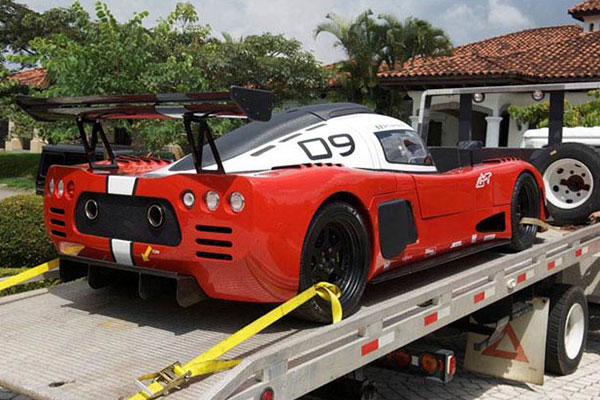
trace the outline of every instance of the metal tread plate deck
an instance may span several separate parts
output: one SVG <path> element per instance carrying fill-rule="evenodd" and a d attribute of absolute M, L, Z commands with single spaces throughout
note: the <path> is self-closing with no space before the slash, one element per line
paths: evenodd
<path fill-rule="evenodd" d="M 168 397 L 174 399 L 253 399 L 267 385 L 273 387 L 279 398 L 296 397 L 368 363 L 394 349 L 408 343 L 534 282 L 600 252 L 600 226 L 592 226 L 570 233 L 549 232 L 539 235 L 540 241 L 530 250 L 510 255 L 490 251 L 368 288 L 361 311 L 335 325 L 319 326 L 287 318 L 227 354 L 227 358 L 241 357 L 245 360 L 233 369 L 196 380 Z M 49 399 L 126 398 L 138 390 L 133 381 L 137 376 L 162 368 L 176 360 L 185 362 L 217 343 L 270 309 L 269 305 L 245 304 L 210 300 L 186 309 L 179 308 L 173 300 L 164 298 L 143 301 L 136 298 L 133 289 L 115 287 L 98 290 L 88 289 L 86 282 L 74 282 L 51 288 L 0 298 L 0 340 L 3 352 L 0 358 L 0 385 L 36 398 Z M 516 287 L 511 290 L 506 283 L 514 280 Z"/>

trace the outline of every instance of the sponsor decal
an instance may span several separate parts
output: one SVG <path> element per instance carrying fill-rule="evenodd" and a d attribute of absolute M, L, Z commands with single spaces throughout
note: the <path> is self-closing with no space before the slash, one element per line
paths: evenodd
<path fill-rule="evenodd" d="M 486 173 L 481 173 L 477 180 L 475 188 L 479 189 L 483 188 L 487 185 L 490 185 L 491 183 L 492 172 L 484 172 Z"/>

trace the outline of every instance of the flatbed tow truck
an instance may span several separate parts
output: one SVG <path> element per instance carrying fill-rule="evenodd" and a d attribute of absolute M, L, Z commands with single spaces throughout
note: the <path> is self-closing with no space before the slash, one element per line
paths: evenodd
<path fill-rule="evenodd" d="M 538 239 L 532 248 L 515 254 L 505 254 L 494 249 L 368 287 L 361 309 L 352 316 L 332 325 L 317 325 L 286 317 L 229 351 L 225 356 L 243 360 L 233 368 L 191 379 L 171 391 L 167 397 L 174 399 L 291 399 L 303 396 L 439 329 L 466 318 L 499 300 L 526 293 L 532 298 L 536 296 L 533 289 L 545 282 L 564 282 L 565 271 L 575 271 L 581 282 L 591 282 L 597 274 L 596 261 L 600 254 L 600 224 L 566 230 L 551 230 L 538 234 Z M 159 371 L 173 361 L 187 361 L 218 343 L 270 310 L 271 306 L 210 300 L 193 307 L 181 308 L 169 298 L 163 297 L 142 301 L 128 286 L 114 286 L 91 291 L 82 280 L 0 298 L 0 341 L 2 348 L 0 359 L 0 386 L 40 399 L 125 399 L 144 389 L 135 378 L 150 371 Z"/>

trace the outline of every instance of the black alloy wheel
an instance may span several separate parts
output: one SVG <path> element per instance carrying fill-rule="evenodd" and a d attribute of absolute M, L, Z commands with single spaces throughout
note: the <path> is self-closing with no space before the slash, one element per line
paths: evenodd
<path fill-rule="evenodd" d="M 326 282 L 334 284 L 340 288 L 341 292 L 340 300 L 345 317 L 355 312 L 359 308 L 361 298 L 365 288 L 370 260 L 370 242 L 368 233 L 362 217 L 354 207 L 346 203 L 336 202 L 325 205 L 317 212 L 310 225 L 303 246 L 300 274 L 300 292 L 319 282 Z M 297 315 L 302 318 L 318 322 L 330 322 L 332 317 L 330 302 L 316 297 L 298 309 Z"/>

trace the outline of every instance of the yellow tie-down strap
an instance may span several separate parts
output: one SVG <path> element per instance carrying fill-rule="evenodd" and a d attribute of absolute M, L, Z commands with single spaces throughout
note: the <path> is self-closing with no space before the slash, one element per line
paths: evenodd
<path fill-rule="evenodd" d="M 129 400 L 142 400 L 153 399 L 167 394 L 173 389 L 179 389 L 178 385 L 193 377 L 231 368 L 240 363 L 242 359 L 225 360 L 217 359 L 223 355 L 277 321 L 317 295 L 331 303 L 333 323 L 339 322 L 342 317 L 342 307 L 339 299 L 340 289 L 335 285 L 323 281 L 314 285 L 243 328 L 232 335 L 190 361 L 185 366 L 177 362 L 160 371 L 139 377 L 135 383 L 141 390 Z M 151 381 L 146 387 L 145 381 Z"/>
<path fill-rule="evenodd" d="M 58 267 L 59 267 L 60 263 L 59 259 L 57 258 L 27 270 L 2 281 L 0 281 L 0 291 L 11 287 L 27 281 Z"/>
<path fill-rule="evenodd" d="M 0 291 L 30 280 L 51 270 L 58 268 L 60 265 L 60 258 L 56 258 L 51 260 L 4 280 L 0 281 Z M 78 253 L 85 247 L 81 245 L 74 245 L 61 251 L 62 254 L 69 255 Z"/>

